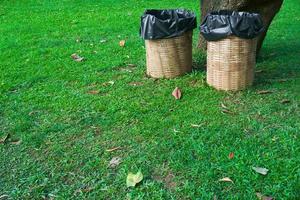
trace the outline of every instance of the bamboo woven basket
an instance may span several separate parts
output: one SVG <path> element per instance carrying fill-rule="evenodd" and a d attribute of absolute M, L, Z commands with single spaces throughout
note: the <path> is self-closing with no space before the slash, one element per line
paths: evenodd
<path fill-rule="evenodd" d="M 180 76 L 192 71 L 192 30 L 182 35 L 177 37 L 168 39 L 148 40 L 145 41 L 146 50 L 147 70 L 147 75 L 148 75 L 154 78 L 172 78 Z"/>
<path fill-rule="evenodd" d="M 253 84 L 254 76 L 254 70 L 256 62 L 256 49 L 257 39 L 244 39 L 234 36 L 229 37 L 218 41 L 209 41 L 207 49 L 207 81 L 209 85 L 219 90 L 227 90 L 235 91 L 242 90 Z"/>

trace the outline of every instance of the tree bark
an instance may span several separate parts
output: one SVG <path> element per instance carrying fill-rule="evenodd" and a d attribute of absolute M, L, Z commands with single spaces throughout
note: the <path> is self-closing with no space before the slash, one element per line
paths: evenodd
<path fill-rule="evenodd" d="M 269 27 L 272 21 L 275 16 L 279 11 L 282 5 L 283 1 L 284 0 L 201 0 L 201 22 L 207 14 L 212 11 L 216 11 L 224 9 L 229 10 L 241 11 L 250 12 L 255 12 L 261 14 L 265 27 L 265 31 L 260 35 L 258 39 L 257 52 L 259 52 L 261 48 Z M 206 49 L 206 42 L 200 33 L 198 47 L 201 49 Z"/>

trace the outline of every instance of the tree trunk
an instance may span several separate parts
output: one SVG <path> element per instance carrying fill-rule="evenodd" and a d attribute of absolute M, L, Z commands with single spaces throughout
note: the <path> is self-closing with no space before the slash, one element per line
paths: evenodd
<path fill-rule="evenodd" d="M 207 14 L 212 11 L 216 11 L 224 9 L 231 10 L 239 11 L 254 12 L 261 14 L 265 27 L 266 28 L 264 33 L 263 33 L 259 36 L 258 41 L 257 51 L 258 53 L 261 48 L 264 40 L 267 33 L 267 31 L 272 21 L 275 16 L 279 11 L 282 5 L 283 1 L 284 0 L 201 0 L 201 22 Z M 202 49 L 206 49 L 206 42 L 200 33 L 198 47 Z"/>

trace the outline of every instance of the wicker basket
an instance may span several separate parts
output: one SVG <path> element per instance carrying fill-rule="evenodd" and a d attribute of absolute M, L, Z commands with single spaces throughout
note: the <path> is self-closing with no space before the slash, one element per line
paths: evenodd
<path fill-rule="evenodd" d="M 249 86 L 253 85 L 254 75 L 254 70 L 256 62 L 256 49 L 257 39 L 244 39 L 233 36 L 229 37 L 218 41 L 209 41 L 207 49 L 207 81 L 209 85 L 219 90 L 228 90 L 235 91 L 242 90 Z"/>
<path fill-rule="evenodd" d="M 146 49 L 147 71 L 147 75 L 148 75 L 154 78 L 172 78 L 180 76 L 192 71 L 192 30 L 178 37 L 168 39 L 148 40 L 145 41 Z"/>

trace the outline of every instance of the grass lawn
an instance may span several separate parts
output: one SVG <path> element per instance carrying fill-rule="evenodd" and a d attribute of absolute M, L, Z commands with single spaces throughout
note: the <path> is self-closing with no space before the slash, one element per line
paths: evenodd
<path fill-rule="evenodd" d="M 0 145 L 0 195 L 8 195 L 10 199 L 199 199 L 257 199 L 256 192 L 284 200 L 300 199 L 300 19 L 299 15 L 300 5 L 298 0 L 287 0 L 272 25 L 258 61 L 255 85 L 246 91 L 234 93 L 219 92 L 207 86 L 204 80 L 206 75 L 204 69 L 205 55 L 196 50 L 198 29 L 194 34 L 194 64 L 197 69 L 190 74 L 180 78 L 169 80 L 154 80 L 145 76 L 145 54 L 144 43 L 138 36 L 140 16 L 146 8 L 164 8 L 185 7 L 199 13 L 198 1 L 164 0 L 131 0 L 123 1 L 103 0 L 99 1 L 89 0 L 38 0 L 1 0 L 0 8 L 0 138 L 10 135 L 6 142 Z M 126 175 L 139 170 L 144 174 L 144 180 L 135 188 L 126 188 Z M 184 98 L 176 101 L 171 94 L 175 87 L 180 87 Z M 265 176 L 256 173 L 251 167 L 267 167 L 270 172 Z M 120 157 L 122 161 L 115 169 L 108 166 L 112 157 Z M 74 62 L 70 57 L 75 52 L 87 59 L 83 62 Z M 226 105 L 232 114 L 222 113 L 221 103 Z M 229 176 L 235 184 L 217 180 Z M 273 93 L 262 95 L 256 93 L 267 89 Z M 119 46 L 119 40 L 127 40 L 124 48 Z M 233 159 L 227 158 L 231 152 L 235 153 Z M 116 147 L 121 147 L 113 151 L 106 151 Z M 20 144 L 13 143 L 20 140 Z"/>

